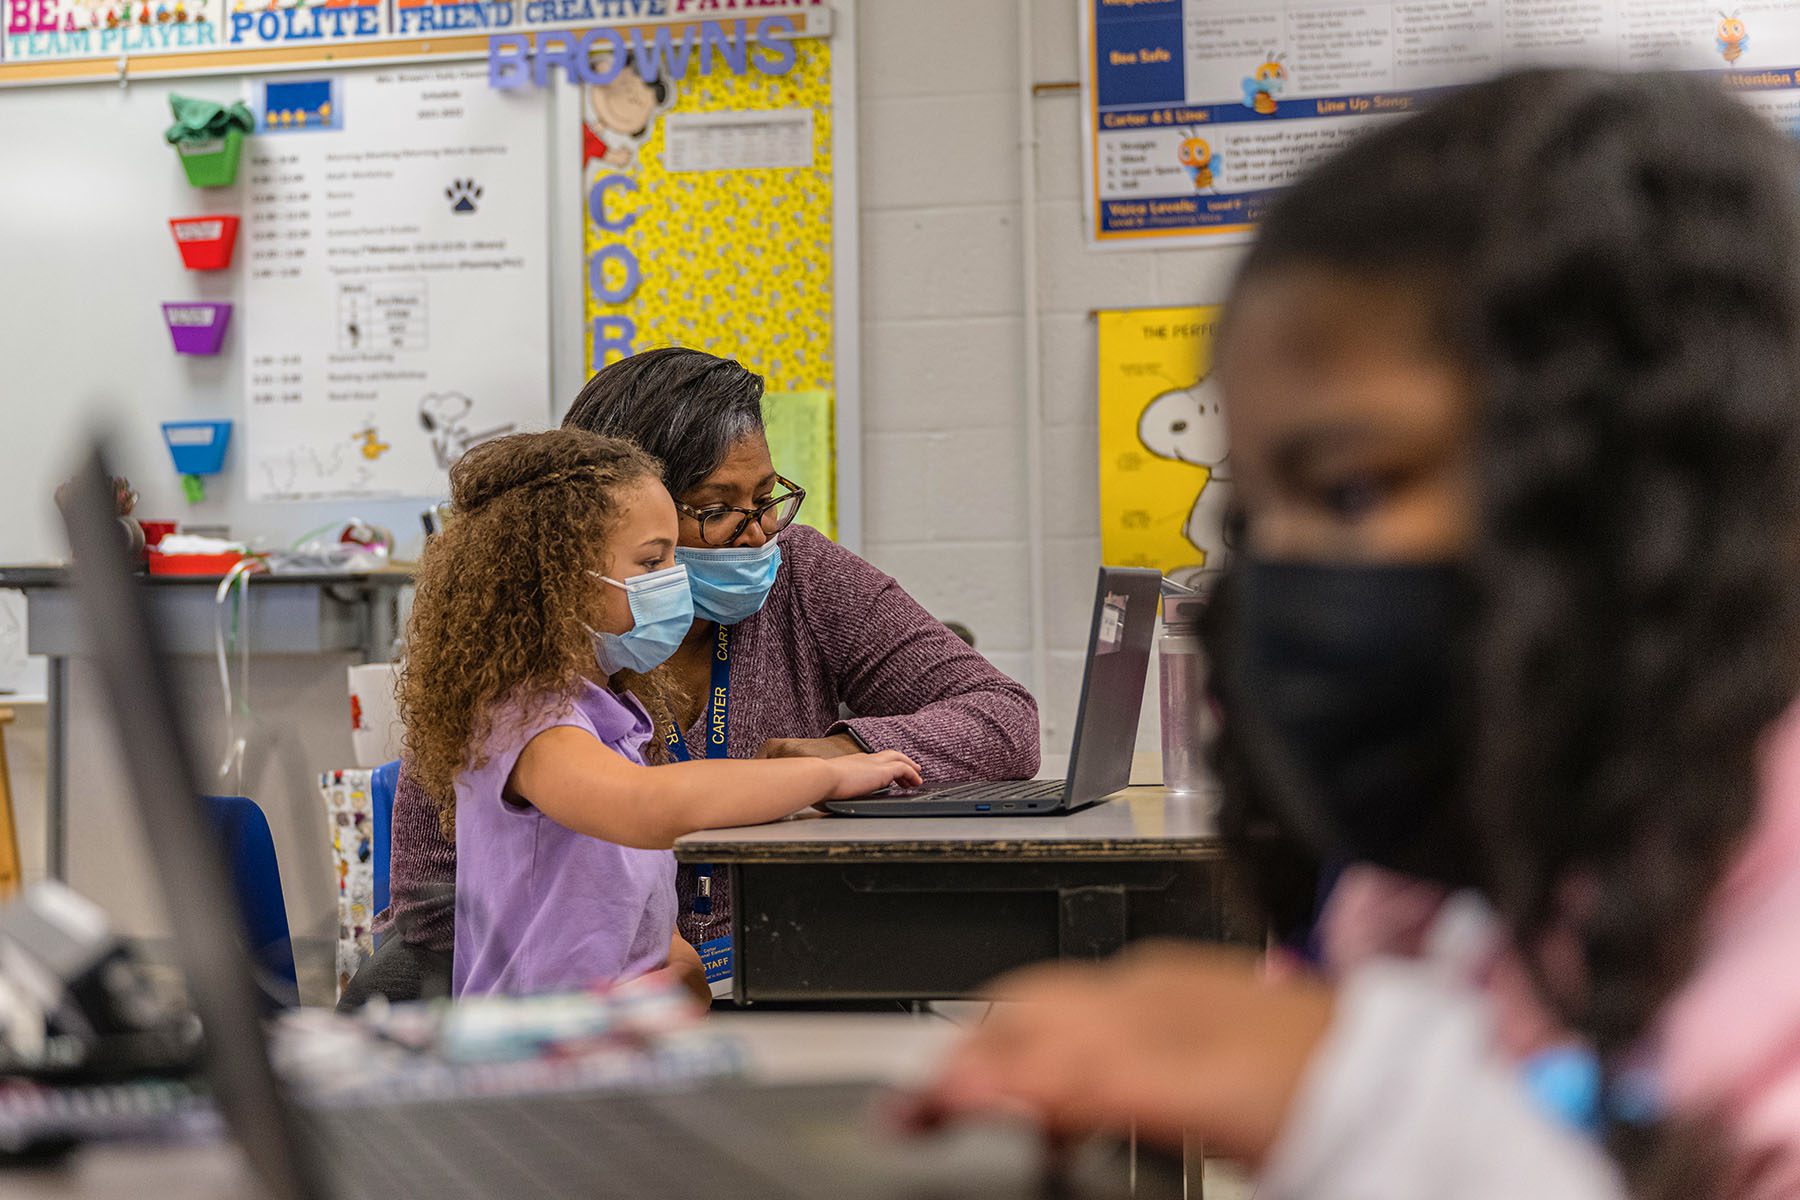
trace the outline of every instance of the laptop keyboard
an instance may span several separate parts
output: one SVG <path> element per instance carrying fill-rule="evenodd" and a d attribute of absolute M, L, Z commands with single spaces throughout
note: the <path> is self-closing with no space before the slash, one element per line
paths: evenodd
<path fill-rule="evenodd" d="M 730 1197 L 734 1200 L 788 1200 L 793 1193 L 666 1117 L 642 1097 L 589 1095 L 574 1097 L 541 1096 L 397 1104 L 385 1109 L 313 1109 L 304 1114 L 314 1161 L 326 1164 L 332 1200 L 387 1200 L 407 1196 L 429 1196 L 437 1200 L 591 1200 L 605 1196 Z"/>
<path fill-rule="evenodd" d="M 943 799 L 975 798 L 1007 801 L 1061 798 L 1066 789 L 1066 780 L 1031 780 L 1008 782 L 974 782 L 955 785 L 877 793 L 877 795 L 914 796 L 936 800 Z"/>

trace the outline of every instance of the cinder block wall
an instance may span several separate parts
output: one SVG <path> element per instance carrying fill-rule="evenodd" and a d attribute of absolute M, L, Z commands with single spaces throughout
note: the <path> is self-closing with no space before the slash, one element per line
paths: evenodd
<path fill-rule="evenodd" d="M 1082 664 L 1095 568 L 1100 564 L 1094 308 L 1214 302 L 1221 299 L 1239 255 L 1231 248 L 1099 252 L 1085 247 L 1081 217 L 1081 104 L 1078 71 L 1077 5 L 1069 0 L 1034 0 L 1025 30 L 1010 0 L 862 0 L 858 7 L 865 552 L 937 615 L 969 624 L 992 662 L 1031 684 L 1025 455 L 1024 298 L 1021 236 L 1020 103 L 1031 103 L 1035 119 L 1036 245 L 1043 423 L 1047 676 L 1040 688 L 1047 751 L 1066 752 Z M 1157 746 L 1153 674 L 1139 745 Z M 1032 79 L 1019 80 L 1018 38 L 1032 42 Z"/>

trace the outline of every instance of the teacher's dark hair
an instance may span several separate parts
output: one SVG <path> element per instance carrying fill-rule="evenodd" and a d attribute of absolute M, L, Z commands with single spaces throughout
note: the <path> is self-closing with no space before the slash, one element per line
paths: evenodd
<path fill-rule="evenodd" d="M 1471 692 L 1478 735 L 1464 798 L 1485 862 L 1486 887 L 1536 971 L 1542 996 L 1616 1068 L 1692 970 L 1710 897 L 1757 814 L 1760 740 L 1800 691 L 1800 161 L 1770 123 L 1702 76 L 1534 70 L 1463 90 L 1410 118 L 1370 133 L 1308 175 L 1273 207 L 1235 285 L 1239 294 L 1284 271 L 1403 281 L 1434 315 L 1443 346 L 1465 365 L 1480 408 L 1476 644 L 1480 657 Z M 1614 1139 L 1641 1195 L 1658 1194 L 1676 1173 L 1665 1153 L 1681 1140 L 1621 1127 Z M 1586 979 L 1572 981 L 1537 961 L 1560 935 L 1579 939 Z M 1226 825 L 1258 829 L 1274 815 L 1232 810 Z M 1235 789 L 1227 805 L 1260 805 L 1254 789 Z"/>
<path fill-rule="evenodd" d="M 735 361 L 686 347 L 669 347 L 645 351 L 619 360 L 598 371 L 588 380 L 562 421 L 562 426 L 631 440 L 664 464 L 664 482 L 671 494 L 679 499 L 717 469 L 735 444 L 747 436 L 762 433 L 763 378 Z"/>

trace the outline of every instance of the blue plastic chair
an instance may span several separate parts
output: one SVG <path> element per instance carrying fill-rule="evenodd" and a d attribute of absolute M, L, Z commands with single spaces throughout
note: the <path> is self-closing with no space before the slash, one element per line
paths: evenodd
<path fill-rule="evenodd" d="M 401 764 L 397 759 L 375 769 L 372 774 L 370 793 L 372 812 L 372 841 L 374 912 L 378 915 L 390 905 L 390 872 L 392 816 Z"/>
<path fill-rule="evenodd" d="M 258 980 L 271 1008 L 298 1005 L 297 976 L 285 903 L 271 831 L 265 814 L 250 798 L 231 796 L 210 796 L 205 799 L 216 828 L 220 833 L 238 903 L 244 919 L 246 939 Z"/>

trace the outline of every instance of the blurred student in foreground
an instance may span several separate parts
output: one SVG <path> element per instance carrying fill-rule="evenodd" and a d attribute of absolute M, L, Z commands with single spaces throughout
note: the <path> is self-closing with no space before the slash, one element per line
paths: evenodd
<path fill-rule="evenodd" d="M 955 1052 L 911 1116 L 924 1124 L 972 1111 L 1022 1107 L 1056 1130 L 1125 1129 L 1176 1146 L 1184 1131 L 1261 1169 L 1261 1200 L 1800 1196 L 1800 476 L 1800 160 L 1768 123 L 1699 77 L 1535 71 L 1476 86 L 1374 133 L 1316 170 L 1276 205 L 1235 283 L 1217 353 L 1244 518 L 1243 551 L 1211 614 L 1226 826 L 1281 928 L 1306 921 L 1311 897 L 1290 887 L 1325 862 L 1357 862 L 1324 919 L 1338 971 L 1277 978 L 1247 957 L 1200 947 L 1147 949 L 1098 968 L 1043 968 L 1001 983 L 1004 1005 Z"/>

